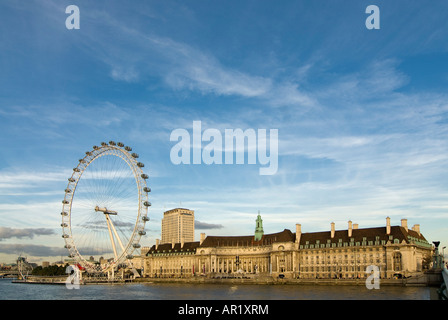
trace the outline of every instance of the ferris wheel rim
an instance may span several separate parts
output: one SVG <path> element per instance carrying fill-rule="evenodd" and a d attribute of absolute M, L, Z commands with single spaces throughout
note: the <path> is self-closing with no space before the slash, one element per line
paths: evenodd
<path fill-rule="evenodd" d="M 140 247 L 141 236 L 145 235 L 144 226 L 148 220 L 148 208 L 151 204 L 148 200 L 148 194 L 151 189 L 147 187 L 146 180 L 149 176 L 144 174 L 142 168 L 144 165 L 137 161 L 138 155 L 134 153 L 130 154 L 131 148 L 121 143 L 116 143 L 110 140 L 109 144 L 103 142 L 100 146 L 94 146 L 92 151 L 87 151 L 85 157 L 80 159 L 78 165 L 74 168 L 65 192 L 62 211 L 62 221 L 63 237 L 65 241 L 65 247 L 69 252 L 69 257 L 75 259 L 78 264 L 91 271 L 106 271 L 112 268 L 126 260 L 132 259 L 133 252 Z M 112 262 L 106 263 L 103 267 L 93 264 L 86 259 L 80 252 L 73 235 L 71 222 L 72 212 L 72 205 L 79 182 L 83 174 L 92 163 L 105 155 L 115 156 L 121 158 L 128 166 L 133 174 L 138 192 L 138 207 L 134 226 L 128 241 L 118 257 L 117 255 Z"/>

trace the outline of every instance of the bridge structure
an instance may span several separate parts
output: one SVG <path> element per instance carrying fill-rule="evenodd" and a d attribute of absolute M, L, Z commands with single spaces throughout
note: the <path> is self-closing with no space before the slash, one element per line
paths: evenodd
<path fill-rule="evenodd" d="M 0 278 L 10 277 L 12 276 L 16 277 L 20 274 L 18 270 L 0 270 Z"/>

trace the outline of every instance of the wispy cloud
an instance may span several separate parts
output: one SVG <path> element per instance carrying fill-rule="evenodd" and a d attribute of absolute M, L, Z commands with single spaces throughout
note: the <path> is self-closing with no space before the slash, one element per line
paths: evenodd
<path fill-rule="evenodd" d="M 62 197 L 64 193 L 63 189 L 68 179 L 72 174 L 72 170 L 63 168 L 59 171 L 52 169 L 47 171 L 43 170 L 39 171 L 32 171 L 27 168 L 18 168 L 8 168 L 0 171 L 0 196 L 7 196 L 24 197 L 29 201 L 31 197 L 36 196 L 42 197 L 43 196 L 49 197 L 54 196 Z M 8 205 L 5 201 L 0 206 L 1 207 Z"/>
<path fill-rule="evenodd" d="M 195 225 L 195 229 L 219 229 L 223 228 L 223 225 L 221 224 L 217 224 L 207 223 L 196 220 L 195 219 L 194 227 Z"/>
<path fill-rule="evenodd" d="M 99 105 L 84 105 L 61 100 L 57 102 L 47 103 L 46 105 L 36 104 L 22 104 L 24 105 L 11 104 L 4 106 L 0 110 L 0 115 L 7 119 L 12 123 L 18 123 L 22 122 L 26 124 L 33 123 L 32 129 L 36 132 L 36 127 L 58 127 L 69 124 L 79 124 L 98 127 L 104 127 L 113 124 L 118 124 L 125 120 L 129 117 L 125 110 L 112 103 L 107 102 L 103 102 Z M 20 129 L 26 129 L 25 124 Z"/>
<path fill-rule="evenodd" d="M 0 251 L 4 254 L 12 254 L 16 256 L 21 255 L 29 255 L 39 257 L 52 257 L 67 256 L 67 249 L 60 247 L 53 247 L 44 245 L 30 244 L 0 244 Z"/>
<path fill-rule="evenodd" d="M 53 229 L 45 228 L 21 228 L 23 229 L 18 228 L 0 227 L 0 241 L 7 239 L 14 238 L 20 239 L 27 238 L 31 239 L 35 236 L 44 235 L 51 235 L 55 234 Z"/>
<path fill-rule="evenodd" d="M 114 80 L 128 82 L 144 82 L 149 77 L 159 76 L 170 88 L 177 90 L 183 90 L 221 96 L 237 96 L 247 98 L 257 98 L 261 102 L 277 106 L 290 105 L 311 106 L 317 102 L 304 90 L 300 88 L 299 83 L 277 81 L 271 76 L 252 74 L 241 71 L 234 67 L 223 63 L 211 53 L 197 45 L 187 44 L 165 36 L 161 36 L 154 33 L 144 33 L 136 27 L 126 25 L 109 13 L 92 11 L 86 14 L 87 19 L 95 27 L 91 33 L 80 39 L 91 52 L 90 54 L 110 67 L 110 75 Z M 111 35 L 104 26 L 105 24 L 114 31 L 112 40 Z M 98 16 L 104 17 L 99 23 Z"/>

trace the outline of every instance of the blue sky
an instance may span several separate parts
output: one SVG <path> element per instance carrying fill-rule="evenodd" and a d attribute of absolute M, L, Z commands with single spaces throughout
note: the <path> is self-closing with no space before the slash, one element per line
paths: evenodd
<path fill-rule="evenodd" d="M 409 226 L 420 224 L 422 233 L 431 241 L 439 240 L 448 245 L 447 165 L 448 161 L 448 3 L 438 0 L 428 6 L 420 2 L 396 1 L 246 1 L 41 1 L 4 1 L 0 3 L 0 247 L 0 261 L 11 262 L 21 253 L 35 260 L 59 258 L 65 254 L 60 225 L 61 202 L 68 178 L 84 152 L 103 141 L 122 141 L 138 152 L 150 179 L 152 208 L 143 245 L 152 245 L 159 236 L 163 210 L 180 206 L 196 210 L 196 240 L 202 231 L 209 235 L 245 235 L 254 233 L 256 215 L 260 209 L 266 233 L 278 232 L 286 228 L 294 232 L 296 223 L 301 223 L 303 232 L 328 230 L 332 221 L 338 229 L 346 228 L 349 219 L 363 227 L 384 225 L 388 215 L 395 226 L 407 217 Z M 170 160 L 170 132 L 179 128 L 190 130 L 195 120 L 202 122 L 202 129 L 278 129 L 278 170 L 275 175 L 259 176 L 259 165 L 174 165 Z M 65 8 L 73 3 L 80 8 L 80 30 L 67 30 Z M 380 30 L 367 30 L 365 8 L 372 3 L 380 8 Z"/>

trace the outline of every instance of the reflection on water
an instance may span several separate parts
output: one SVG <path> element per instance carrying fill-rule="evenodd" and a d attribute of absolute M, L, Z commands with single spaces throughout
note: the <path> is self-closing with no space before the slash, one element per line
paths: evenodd
<path fill-rule="evenodd" d="M 77 289 L 68 290 L 64 285 L 49 285 L 12 283 L 10 279 L 0 279 L 0 299 L 29 300 L 37 299 L 42 300 L 68 300 L 72 299 L 81 300 L 216 300 L 314 300 L 318 299 L 325 300 L 348 300 L 352 299 L 363 300 L 429 300 L 433 298 L 436 288 L 422 287 L 405 287 L 383 286 L 378 289 L 369 290 L 364 286 L 327 286 L 295 285 L 254 285 L 244 284 L 240 285 L 232 284 L 176 284 L 172 283 L 160 284 L 143 283 L 108 285 L 85 285 Z"/>

